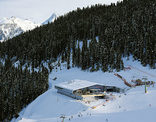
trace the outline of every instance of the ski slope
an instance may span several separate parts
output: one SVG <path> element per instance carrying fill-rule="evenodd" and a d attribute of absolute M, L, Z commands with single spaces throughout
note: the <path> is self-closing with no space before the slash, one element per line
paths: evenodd
<path fill-rule="evenodd" d="M 104 73 L 101 71 L 91 73 L 86 71 L 82 71 L 81 69 L 75 68 L 68 70 L 61 65 L 62 70 L 58 69 L 53 70 L 49 77 L 49 83 L 50 87 L 48 91 L 41 95 L 24 109 L 20 113 L 20 117 L 11 121 L 14 122 L 61 122 L 62 120 L 61 116 L 65 116 L 64 122 L 156 122 L 156 115 L 155 117 L 156 109 L 156 87 L 151 86 L 147 88 L 149 92 L 145 94 L 144 86 L 135 87 L 131 89 L 124 84 L 118 77 L 114 76 L 115 71 L 111 73 Z M 129 90 L 125 93 L 118 94 L 120 93 L 114 93 L 115 99 L 112 100 L 103 105 L 96 107 L 98 108 L 92 109 L 92 105 L 93 106 L 104 103 L 105 100 L 94 101 L 90 103 L 86 103 L 82 101 L 76 100 L 66 96 L 57 93 L 56 89 L 54 88 L 55 84 L 67 81 L 74 80 L 72 79 L 86 80 L 101 83 L 107 85 L 114 85 Z M 142 67 L 140 63 L 136 61 L 133 62 L 132 57 L 128 61 L 124 58 L 124 66 L 129 66 L 130 65 L 134 67 L 130 70 L 118 72 L 121 76 L 123 76 L 129 83 L 131 79 L 146 78 L 149 80 L 156 81 L 155 73 L 156 75 L 156 70 L 152 69 L 148 67 Z M 139 69 L 144 72 L 137 71 Z M 56 81 L 52 79 L 57 78 Z"/>

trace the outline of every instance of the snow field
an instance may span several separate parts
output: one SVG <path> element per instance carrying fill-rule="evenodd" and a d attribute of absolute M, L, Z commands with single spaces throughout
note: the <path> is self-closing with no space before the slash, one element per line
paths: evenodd
<path fill-rule="evenodd" d="M 66 116 L 64 122 L 148 122 L 146 121 L 152 122 L 156 122 L 156 117 L 154 116 L 156 112 L 156 88 L 152 86 L 148 87 L 148 92 L 146 95 L 144 90 L 144 86 L 141 86 L 133 88 L 128 88 L 118 77 L 114 76 L 115 71 L 112 73 L 107 73 L 109 72 L 104 73 L 101 71 L 91 73 L 77 68 L 72 68 L 69 70 L 62 66 L 62 71 L 58 68 L 52 71 L 49 77 L 49 81 L 50 87 L 48 91 L 41 95 L 35 100 L 26 107 L 21 113 L 20 117 L 14 121 L 25 122 L 58 122 L 62 121 L 61 116 Z M 55 84 L 67 81 L 74 80 L 72 79 L 86 80 L 104 84 L 107 85 L 111 85 L 127 89 L 130 89 L 125 93 L 120 94 L 118 93 L 114 93 L 115 99 L 108 102 L 103 106 L 103 105 L 98 106 L 97 108 L 93 109 L 91 107 L 102 103 L 106 101 L 103 100 L 94 101 L 90 103 L 86 103 L 82 101 L 76 100 L 66 96 L 57 93 L 56 89 L 54 88 Z M 138 79 L 147 78 L 147 80 L 151 80 L 156 81 L 156 77 L 154 75 L 156 74 L 156 70 L 152 69 L 148 67 L 142 67 L 139 62 L 131 60 L 124 59 L 124 65 L 127 66 L 131 65 L 131 66 L 135 67 L 130 70 L 117 72 L 122 76 L 129 82 L 133 79 Z M 134 68 L 137 68 L 145 72 L 145 73 L 139 71 Z M 56 81 L 52 79 L 57 78 Z M 148 74 L 153 74 L 151 75 Z"/>

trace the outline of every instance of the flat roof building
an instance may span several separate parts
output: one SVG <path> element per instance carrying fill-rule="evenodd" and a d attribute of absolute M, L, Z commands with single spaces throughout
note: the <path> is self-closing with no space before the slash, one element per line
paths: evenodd
<path fill-rule="evenodd" d="M 55 87 L 57 90 L 57 92 L 73 98 L 78 99 L 83 99 L 84 96 L 98 96 L 103 95 L 104 91 L 111 91 L 109 92 L 113 91 L 112 89 L 117 87 L 110 86 L 106 86 L 102 84 L 88 81 L 84 80 L 72 80 L 72 81 L 60 83 L 60 84 L 55 85 Z M 117 88 L 116 90 L 118 91 L 119 89 Z"/>

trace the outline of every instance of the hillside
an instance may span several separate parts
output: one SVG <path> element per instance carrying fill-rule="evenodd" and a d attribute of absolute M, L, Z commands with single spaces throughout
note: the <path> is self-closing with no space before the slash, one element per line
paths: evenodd
<path fill-rule="evenodd" d="M 7 55 L 11 58 L 16 56 L 18 60 L 22 62 L 23 65 L 26 62 L 32 62 L 35 67 L 39 66 L 43 60 L 45 61 L 49 60 L 52 62 L 56 60 L 61 56 L 63 62 L 70 63 L 70 56 L 72 55 L 73 66 L 80 67 L 84 70 L 91 68 L 91 71 L 102 69 L 105 71 L 115 69 L 119 70 L 123 69 L 123 64 L 122 57 L 128 57 L 129 55 L 133 55 L 134 59 L 140 61 L 145 66 L 149 64 L 151 68 L 155 68 L 156 56 L 156 42 L 154 37 L 156 28 L 154 20 L 155 16 L 156 16 L 155 11 L 156 5 L 155 1 L 148 1 L 140 0 L 136 1 L 132 0 L 125 0 L 122 2 L 117 2 L 117 4 L 111 4 L 110 6 L 102 5 L 96 5 L 89 8 L 78 9 L 67 14 L 63 16 L 58 17 L 53 23 L 39 27 L 32 31 L 23 34 L 6 42 L 0 44 L 1 57 Z M 80 43 L 84 44 L 81 51 L 80 47 Z M 98 40 L 95 39 L 98 37 Z M 86 41 L 91 40 L 88 42 Z"/>
<path fill-rule="evenodd" d="M 130 89 L 123 83 L 124 82 L 113 75 L 117 72 L 108 73 L 104 73 L 101 71 L 91 73 L 83 71 L 79 69 L 75 68 L 68 70 L 62 66 L 62 70 L 55 68 L 49 77 L 49 81 L 50 87 L 48 91 L 41 95 L 30 104 L 20 113 L 20 117 L 15 121 L 24 122 L 57 122 L 63 120 L 60 118 L 63 114 L 66 117 L 64 122 L 94 122 L 98 121 L 98 122 L 102 121 L 107 122 L 132 122 L 130 121 L 137 122 L 147 122 L 145 121 L 155 122 L 156 102 L 155 104 L 156 96 L 156 88 L 152 86 L 148 87 L 148 92 L 146 95 L 144 91 L 144 86 L 140 86 Z M 114 85 L 123 88 L 129 89 L 129 90 L 125 93 L 114 93 L 116 100 L 110 101 L 103 106 L 102 105 L 94 109 L 91 108 L 92 106 L 100 104 L 104 102 L 104 99 L 100 100 L 89 103 L 89 104 L 82 101 L 76 100 L 66 96 L 59 94 L 54 87 L 56 83 L 57 84 L 65 81 L 69 81 L 75 79 L 86 80 L 101 83 L 107 85 Z M 126 80 L 130 82 L 133 79 L 140 79 L 145 77 L 149 80 L 156 81 L 156 76 L 151 76 L 147 74 L 156 75 L 156 70 L 152 70 L 147 67 L 142 67 L 140 63 L 136 61 L 134 62 L 131 57 L 129 61 L 124 58 L 124 66 L 132 66 L 138 68 L 146 73 L 143 73 L 134 68 L 130 70 L 118 72 L 121 75 L 126 78 Z M 53 80 L 56 76 L 57 80 Z M 80 118 L 79 115 L 83 115 Z"/>
<path fill-rule="evenodd" d="M 48 89 L 48 76 L 51 77 L 56 76 L 55 71 L 65 67 L 65 69 L 59 72 L 63 77 L 65 73 L 69 78 L 76 79 L 87 80 L 84 76 L 88 75 L 88 80 L 94 80 L 95 82 L 102 82 L 104 78 L 107 84 L 113 84 L 116 86 L 123 87 L 131 81 L 133 76 L 140 79 L 144 78 L 150 80 L 155 81 L 155 78 L 151 79 L 154 74 L 155 76 L 156 60 L 156 30 L 155 32 L 156 26 L 155 22 L 156 14 L 156 1 L 150 0 L 124 0 L 115 4 L 107 5 L 102 5 L 98 4 L 93 6 L 75 10 L 56 18 L 54 22 L 43 25 L 32 30 L 15 37 L 4 42 L 0 42 L 0 108 L 2 108 L 0 121 L 9 121 L 12 117 L 17 117 L 20 110 Z M 132 69 L 129 76 L 124 70 L 127 66 L 126 59 L 132 61 L 137 61 L 142 63 L 136 66 L 134 62 L 130 64 Z M 113 72 L 117 72 L 129 81 L 125 83 L 116 77 Z M 138 73 L 133 69 L 138 67 L 143 69 L 141 73 Z M 50 89 L 54 84 L 49 78 L 49 85 Z M 53 87 L 52 87 L 52 102 L 55 94 Z M 65 78 L 57 81 L 60 82 L 72 79 Z M 144 68 L 146 71 L 148 76 L 144 76 Z M 133 92 L 140 94 L 139 89 Z M 148 102 L 152 102 L 151 97 L 146 96 L 150 99 Z M 147 97 L 142 93 L 141 97 Z M 155 91 L 151 93 L 154 98 L 154 95 Z M 101 80 L 97 78 L 101 76 Z M 86 106 L 80 104 L 81 107 Z M 66 73 L 70 72 L 70 74 L 66 74 Z M 36 92 L 36 95 L 32 94 Z M 124 98 L 125 101 L 128 98 Z M 94 74 L 96 74 L 94 79 Z M 64 103 L 60 105 L 63 106 Z"/>

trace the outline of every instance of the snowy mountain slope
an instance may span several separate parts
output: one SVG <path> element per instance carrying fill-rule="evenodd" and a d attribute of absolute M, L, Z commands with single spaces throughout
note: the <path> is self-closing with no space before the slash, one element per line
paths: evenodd
<path fill-rule="evenodd" d="M 65 122 L 102 122 L 100 121 L 107 122 L 145 122 L 149 121 L 151 122 L 155 122 L 156 118 L 155 116 L 156 110 L 156 87 L 151 87 L 153 86 L 148 87 L 148 92 L 146 95 L 144 92 L 144 86 L 140 86 L 135 88 L 132 88 L 125 93 L 127 94 L 121 94 L 115 93 L 115 99 L 106 103 L 105 106 L 100 106 L 95 109 L 91 109 L 92 106 L 100 104 L 106 101 L 102 100 L 96 101 L 89 103 L 87 103 L 80 101 L 75 100 L 63 95 L 57 93 L 56 88 L 55 90 L 54 85 L 65 81 L 69 81 L 75 79 L 86 80 L 101 83 L 108 85 L 116 85 L 123 88 L 128 88 L 123 82 L 113 74 L 117 72 L 110 73 L 104 73 L 100 71 L 91 73 L 86 71 L 81 71 L 80 69 L 74 68 L 68 70 L 62 67 L 62 70 L 58 69 L 53 70 L 49 77 L 49 82 L 50 86 L 49 90 L 40 96 L 25 108 L 21 113 L 19 118 L 14 121 L 27 122 L 59 122 L 62 120 L 61 116 L 66 115 Z M 131 79 L 146 78 L 150 80 L 156 81 L 156 70 L 146 67 L 142 67 L 140 63 L 136 61 L 134 63 L 132 59 L 128 61 L 124 58 L 124 65 L 127 66 L 131 65 L 136 68 L 125 71 L 118 72 L 122 76 L 123 76 L 129 83 Z M 138 69 L 139 69 L 145 72 L 140 72 Z M 56 76 L 57 80 L 53 80 Z"/>
<path fill-rule="evenodd" d="M 10 38 L 14 38 L 13 37 L 18 35 L 22 33 L 23 32 L 34 29 L 35 28 L 40 25 L 38 24 L 36 24 L 28 20 L 24 20 L 14 17 L 10 17 L 12 18 L 4 18 L 0 20 L 0 40 L 1 42 Z"/>
<path fill-rule="evenodd" d="M 42 23 L 43 25 L 46 24 L 53 22 L 57 17 L 57 16 L 54 12 L 47 20 Z"/>

